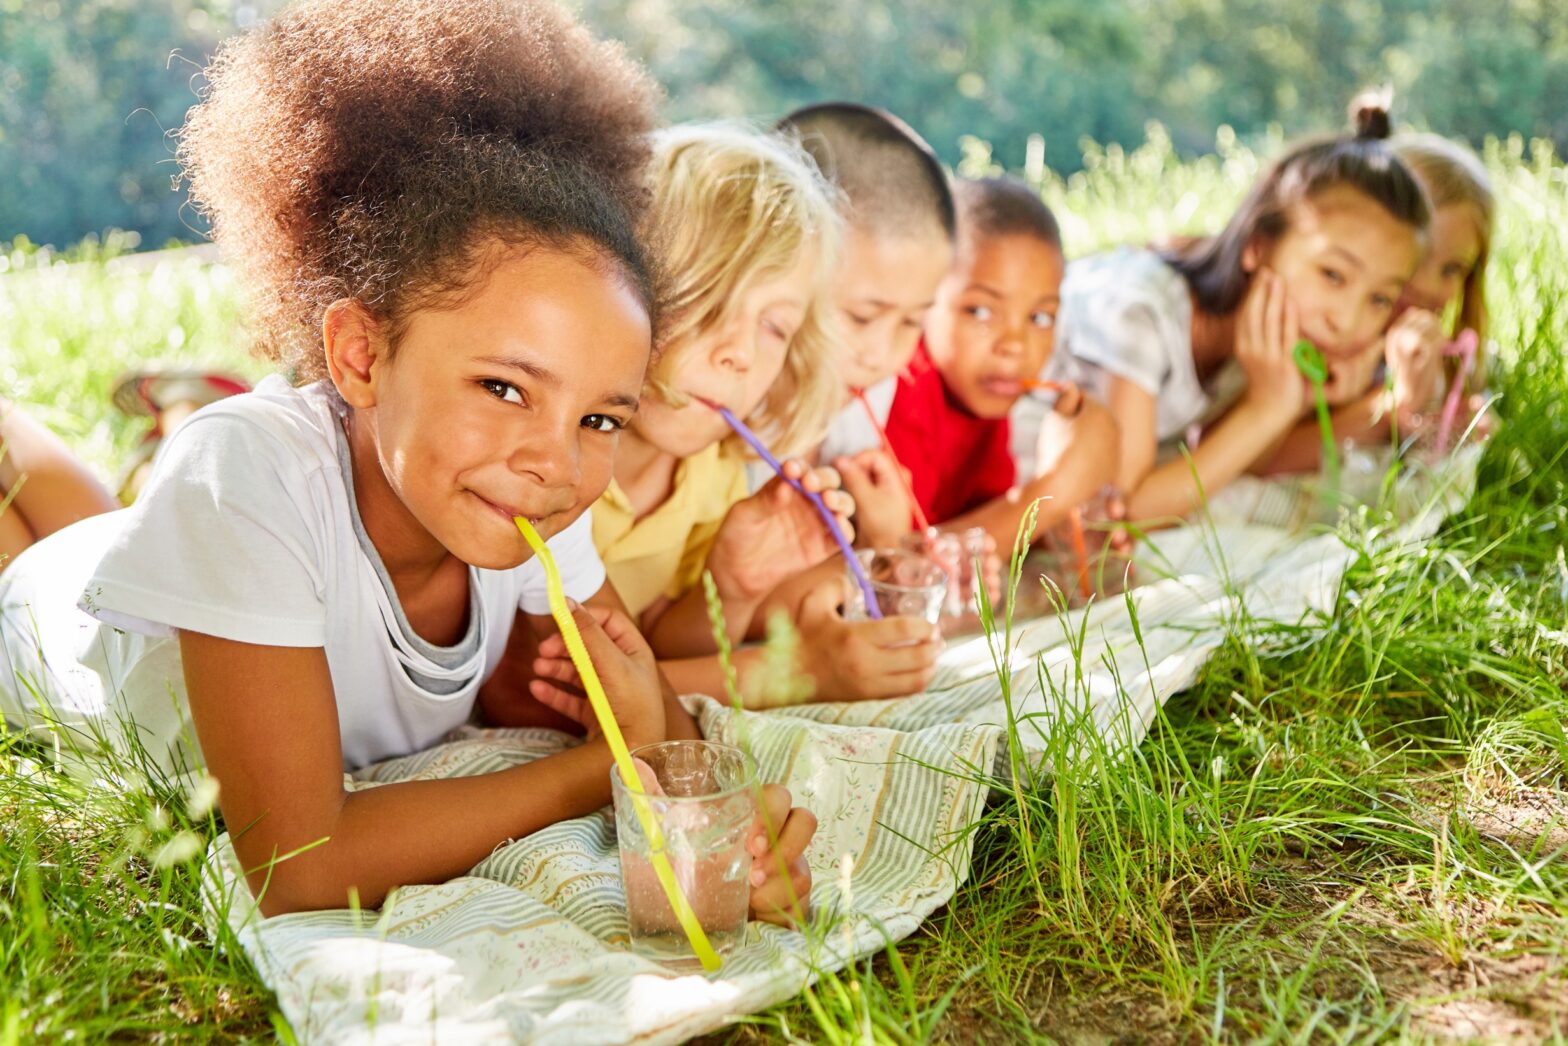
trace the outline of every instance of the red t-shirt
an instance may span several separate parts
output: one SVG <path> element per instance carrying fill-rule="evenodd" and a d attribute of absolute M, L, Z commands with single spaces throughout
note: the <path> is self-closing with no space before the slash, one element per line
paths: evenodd
<path fill-rule="evenodd" d="M 886 427 L 888 439 L 901 464 L 910 471 L 914 495 L 932 524 L 939 524 L 1004 495 L 1015 483 L 1015 465 L 1010 452 L 1010 432 L 1008 418 L 982 419 L 972 414 L 948 389 L 921 340 L 905 374 L 900 377 Z"/>

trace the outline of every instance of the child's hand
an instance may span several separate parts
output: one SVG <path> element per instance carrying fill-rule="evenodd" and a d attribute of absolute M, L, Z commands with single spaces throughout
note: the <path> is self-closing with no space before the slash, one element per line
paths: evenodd
<path fill-rule="evenodd" d="M 921 618 L 898 615 L 877 620 L 847 621 L 839 611 L 844 599 L 843 579 L 837 575 L 827 576 L 802 599 L 797 624 L 801 637 L 798 654 L 802 671 L 814 680 L 816 700 L 882 699 L 919 693 L 930 683 L 943 645 L 939 629 Z"/>
<path fill-rule="evenodd" d="M 912 530 L 913 510 L 906 487 L 907 479 L 900 479 L 901 465 L 882 449 L 871 449 L 852 456 L 840 456 L 833 463 L 842 479 L 844 490 L 852 496 L 857 510 L 856 520 L 861 541 L 869 548 L 895 547 L 905 534 Z"/>
<path fill-rule="evenodd" d="M 1002 597 L 1004 583 L 1003 562 L 998 550 L 996 540 L 988 533 L 985 537 L 985 549 L 981 559 L 981 575 L 985 584 L 985 591 L 993 602 Z M 977 586 L 976 595 L 980 591 Z"/>
<path fill-rule="evenodd" d="M 1105 493 L 1103 502 L 1104 510 L 1103 521 L 1116 525 L 1108 531 L 1107 541 L 1113 553 L 1119 557 L 1130 558 L 1136 548 L 1136 541 L 1131 528 L 1126 525 L 1129 519 L 1126 500 L 1119 490 L 1110 487 Z"/>
<path fill-rule="evenodd" d="M 1261 269 L 1254 278 L 1237 323 L 1236 356 L 1247 377 L 1246 400 L 1261 408 L 1260 416 L 1278 418 L 1281 428 L 1293 424 L 1309 404 L 1307 382 L 1293 359 L 1294 346 L 1301 335 L 1295 306 L 1289 300 L 1282 280 L 1269 269 Z"/>
<path fill-rule="evenodd" d="M 1077 418 L 1085 406 L 1085 397 L 1081 389 L 1075 382 L 1061 382 L 1059 391 L 1053 407 L 1054 413 L 1068 419 Z"/>
<path fill-rule="evenodd" d="M 1379 364 L 1384 356 L 1378 345 L 1374 344 L 1353 356 L 1326 358 L 1327 378 L 1324 389 L 1326 402 L 1333 408 L 1344 406 L 1361 398 L 1371 388 Z"/>
<path fill-rule="evenodd" d="M 750 603 L 762 599 L 787 578 L 816 565 L 838 550 L 837 543 L 811 501 L 777 476 L 755 494 L 733 506 L 723 522 L 707 559 L 722 598 Z M 856 508 L 853 497 L 839 489 L 840 478 L 832 468 L 811 469 L 797 459 L 784 462 L 784 473 L 810 491 L 821 494 L 829 510 L 834 513 L 848 537 L 854 534 L 849 518 Z"/>
<path fill-rule="evenodd" d="M 573 604 L 573 616 L 629 749 L 665 740 L 663 692 L 654 654 L 633 623 L 621 612 L 604 607 Z M 536 677 L 529 685 L 530 693 L 542 704 L 585 726 L 589 739 L 599 736 L 599 727 L 560 632 L 542 639 L 533 667 Z"/>
<path fill-rule="evenodd" d="M 1393 382 L 1394 407 L 1405 417 L 1425 411 L 1440 400 L 1444 392 L 1443 349 L 1447 340 L 1439 317 L 1429 310 L 1412 308 L 1402 313 L 1391 325 L 1384 338 L 1384 353 Z"/>
<path fill-rule="evenodd" d="M 987 597 L 994 603 L 1000 596 L 1003 583 L 1003 565 L 995 538 L 982 528 L 973 527 L 961 532 L 942 532 L 935 527 L 904 542 L 903 547 L 913 550 L 939 564 L 949 577 L 950 590 L 956 577 L 958 600 L 966 613 L 973 608 L 980 591 L 979 581 L 983 580 Z M 956 627 L 965 627 L 961 619 L 954 623 Z M 979 561 L 978 575 L 975 569 L 975 560 Z"/>
<path fill-rule="evenodd" d="M 1490 410 L 1490 397 L 1484 394 L 1478 393 L 1466 397 L 1461 405 L 1461 412 L 1456 423 L 1455 439 L 1469 427 L 1469 439 L 1473 442 L 1485 441 L 1497 430 L 1497 418 L 1495 412 Z"/>
<path fill-rule="evenodd" d="M 753 859 L 749 907 L 752 917 L 786 926 L 792 925 L 808 916 L 812 874 L 804 854 L 817 826 L 817 818 L 807 809 L 791 807 L 791 794 L 780 784 L 767 784 L 762 789 L 762 808 L 747 843 L 747 848 Z"/>

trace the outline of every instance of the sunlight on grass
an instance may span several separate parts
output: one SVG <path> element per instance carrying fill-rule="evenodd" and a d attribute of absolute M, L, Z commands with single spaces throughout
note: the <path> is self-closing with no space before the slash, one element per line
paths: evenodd
<path fill-rule="evenodd" d="M 1377 520 L 1350 517 L 1340 533 L 1357 554 L 1331 611 L 1286 627 L 1241 616 L 1195 687 L 1173 698 L 1135 749 L 1116 748 L 1086 718 L 1051 721 L 1047 769 L 1027 764 L 1017 735 L 1042 723 L 1013 721 L 1006 779 L 974 832 L 975 866 L 955 898 L 908 941 L 823 979 L 801 997 L 725 1032 L 732 1041 L 890 1042 L 1075 1039 L 1414 1040 L 1483 1034 L 1466 1025 L 1479 1013 L 1537 1038 L 1568 1021 L 1568 732 L 1568 489 L 1568 171 L 1545 150 L 1515 141 L 1493 144 L 1486 155 L 1504 202 L 1489 291 L 1500 358 L 1492 379 L 1506 424 L 1483 457 L 1475 495 L 1426 548 L 1395 548 L 1378 539 Z M 265 1038 L 287 1033 L 265 989 L 231 942 L 207 936 L 193 849 L 220 831 L 209 797 L 168 783 L 126 788 L 91 787 L 55 770 L 46 751 L 12 735 L 0 743 L 0 1043 L 83 1036 Z M 12 254 L 0 279 L 0 389 L 39 412 L 106 475 L 140 436 L 139 424 L 113 416 L 106 397 L 117 373 L 142 361 L 198 361 L 256 376 L 264 371 L 243 356 L 236 291 L 226 268 L 178 255 L 142 268 L 108 261 L 112 244 L 71 260 Z M 1252 180 L 1258 158 L 1227 140 L 1217 155 L 1181 164 L 1158 129 L 1141 150 L 1091 149 L 1084 173 L 1043 185 L 1073 253 L 1216 226 Z M 1075 708 L 1074 672 L 1039 672 L 1057 707 Z M 999 662 L 1005 660 L 1011 615 L 988 621 Z"/>

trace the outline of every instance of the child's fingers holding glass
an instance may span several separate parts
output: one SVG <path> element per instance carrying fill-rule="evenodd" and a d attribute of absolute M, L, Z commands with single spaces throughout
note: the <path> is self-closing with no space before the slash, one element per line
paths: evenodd
<path fill-rule="evenodd" d="M 752 887 L 749 903 L 752 916 L 756 919 L 787 927 L 796 925 L 809 915 L 812 874 L 806 860 L 802 857 L 787 863 L 787 874 L 771 876 L 761 885 Z"/>
<path fill-rule="evenodd" d="M 782 785 L 768 784 L 762 790 L 759 814 L 747 844 L 753 860 L 750 876 L 752 910 L 760 918 L 787 924 L 803 915 L 809 901 L 810 873 L 804 854 L 817 828 L 817 819 L 808 809 L 792 807 L 791 794 Z"/>
<path fill-rule="evenodd" d="M 850 622 L 857 637 L 870 646 L 892 650 L 905 650 L 933 644 L 939 652 L 942 644 L 940 630 L 926 619 L 909 615 L 891 615 L 881 619 Z"/>
<path fill-rule="evenodd" d="M 807 809 L 794 807 L 791 793 L 782 785 L 771 783 L 762 787 L 758 815 L 748 842 L 748 849 L 754 859 L 753 885 L 760 885 L 756 870 L 764 870 L 771 874 L 776 869 L 762 863 L 771 856 L 776 861 L 787 862 L 801 855 L 815 832 L 817 822 L 814 814 Z"/>

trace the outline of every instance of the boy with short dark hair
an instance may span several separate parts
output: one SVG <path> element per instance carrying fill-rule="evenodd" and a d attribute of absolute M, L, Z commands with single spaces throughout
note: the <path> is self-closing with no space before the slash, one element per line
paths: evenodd
<path fill-rule="evenodd" d="M 1036 539 L 1101 487 L 1113 471 L 1117 449 L 1116 428 L 1106 409 L 1069 387 L 1061 393 L 1040 437 L 1049 448 L 1036 475 L 1018 476 L 1010 444 L 1009 412 L 1033 387 L 1052 355 L 1064 262 L 1058 223 L 1036 193 L 1012 178 L 960 182 L 956 190 L 958 247 L 956 263 L 940 285 L 922 339 L 896 392 L 885 429 L 893 449 L 909 472 L 914 495 L 929 520 L 945 529 L 981 526 L 1003 547 L 1010 547 L 1029 504 L 1043 497 L 1033 535 Z"/>

